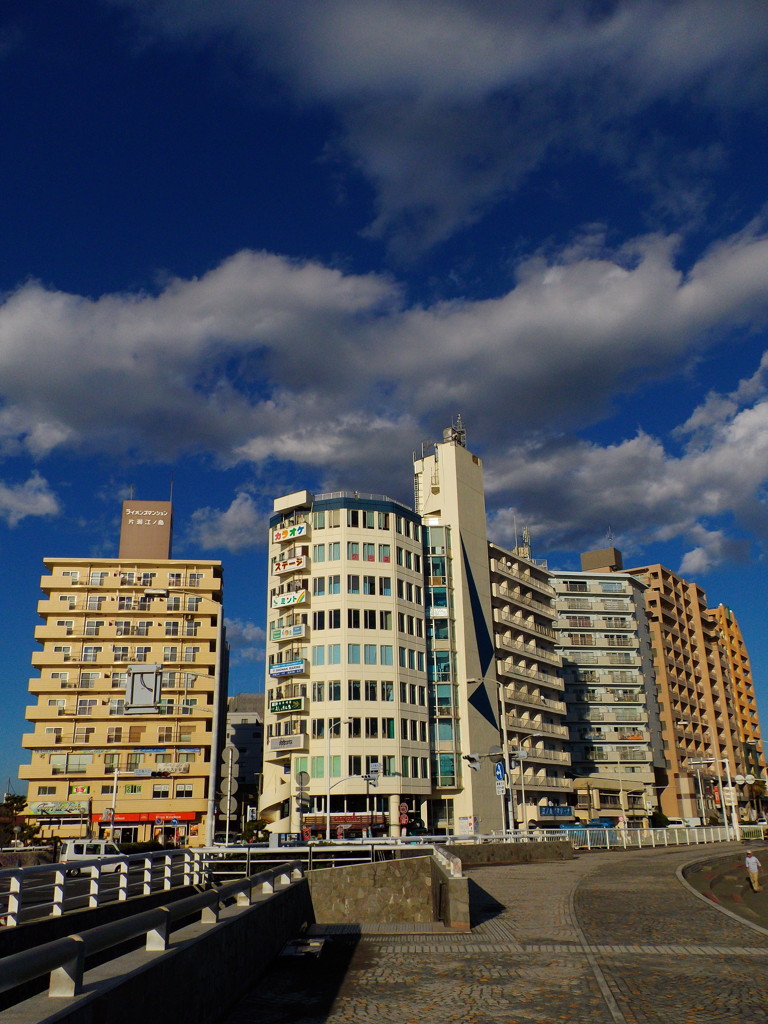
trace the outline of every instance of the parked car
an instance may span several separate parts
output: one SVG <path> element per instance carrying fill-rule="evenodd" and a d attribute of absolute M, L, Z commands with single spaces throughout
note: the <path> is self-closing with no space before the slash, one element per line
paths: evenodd
<path fill-rule="evenodd" d="M 616 827 L 616 822 L 609 818 L 605 817 L 598 817 L 589 820 L 586 827 L 590 829 L 610 829 Z"/>
<path fill-rule="evenodd" d="M 59 853 L 59 863 L 70 864 L 79 861 L 93 860 L 101 857 L 118 856 L 122 853 L 115 843 L 108 840 L 98 839 L 69 839 L 62 842 Z M 80 867 L 76 865 L 67 869 L 66 874 L 70 876 L 76 876 L 80 874 Z M 105 866 L 105 871 L 119 871 L 119 864 Z"/>

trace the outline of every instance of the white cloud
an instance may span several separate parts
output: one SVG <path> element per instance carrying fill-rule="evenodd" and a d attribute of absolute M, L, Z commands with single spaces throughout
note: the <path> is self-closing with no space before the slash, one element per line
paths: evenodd
<path fill-rule="evenodd" d="M 726 561 L 744 561 L 750 550 L 745 535 L 752 535 L 768 548 L 768 504 L 764 501 L 768 480 L 768 399 L 764 391 L 752 404 L 741 407 L 736 399 L 711 395 L 688 422 L 700 425 L 706 418 L 707 442 L 698 427 L 687 448 L 679 456 L 666 451 L 661 441 L 645 434 L 608 446 L 564 439 L 511 447 L 504 458 L 496 457 L 495 464 L 504 468 L 488 472 L 485 480 L 497 510 L 491 517 L 493 535 L 513 545 L 516 528 L 527 523 L 535 537 L 553 549 L 603 547 L 610 528 L 615 544 L 631 556 L 642 545 L 675 539 L 694 546 L 685 553 L 680 569 L 683 574 L 699 575 Z M 733 395 L 748 393 L 754 398 L 753 377 L 747 387 L 741 387 Z M 513 499 L 514 505 L 504 505 L 505 497 Z M 727 524 L 727 528 L 711 525 L 719 522 Z"/>
<path fill-rule="evenodd" d="M 199 509 L 192 513 L 188 536 L 190 542 L 198 544 L 204 549 L 224 549 L 234 553 L 258 546 L 264 542 L 266 523 L 249 494 L 241 491 L 233 500 L 229 507 L 223 511 L 207 507 Z"/>
<path fill-rule="evenodd" d="M 8 484 L 0 481 L 0 515 L 12 528 L 25 518 L 57 515 L 60 511 L 58 499 L 51 490 L 49 485 L 38 473 L 33 473 L 26 482 L 19 484 Z"/>
<path fill-rule="evenodd" d="M 252 622 L 239 619 L 225 618 L 224 622 L 228 641 L 232 650 L 233 660 L 259 662 L 264 660 L 265 643 L 266 635 L 265 630 Z"/>
<path fill-rule="evenodd" d="M 768 10 L 761 0 L 677 0 L 625 0 L 598 6 L 586 0 L 490 3 L 485 0 L 389 0 L 296 0 L 275 4 L 229 0 L 161 0 L 141 7 L 131 0 L 128 7 L 162 36 L 197 42 L 223 38 L 290 89 L 298 102 L 334 109 L 342 127 L 341 146 L 376 188 L 378 213 L 370 229 L 373 234 L 393 237 L 402 251 L 434 243 L 471 221 L 499 194 L 516 189 L 536 166 L 553 153 L 578 151 L 619 164 L 621 172 L 650 189 L 665 188 L 667 207 L 678 206 L 681 217 L 705 203 L 707 165 L 725 135 L 714 130 L 709 145 L 692 147 L 686 166 L 681 133 L 666 140 L 659 134 L 649 147 L 643 117 L 656 102 L 675 104 L 681 121 L 690 107 L 717 112 L 723 108 L 762 105 L 768 62 Z"/>

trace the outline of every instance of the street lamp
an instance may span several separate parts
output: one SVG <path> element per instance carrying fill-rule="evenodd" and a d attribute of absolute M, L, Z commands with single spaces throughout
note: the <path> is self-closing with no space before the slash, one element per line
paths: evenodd
<path fill-rule="evenodd" d="M 720 763 L 721 759 L 715 758 L 710 759 L 694 760 L 689 760 L 689 765 L 693 767 L 714 764 L 718 781 L 718 790 L 720 794 L 721 809 L 726 836 L 726 840 L 730 840 L 730 834 L 725 803 Z M 732 796 L 732 789 L 729 762 L 725 758 L 721 761 L 726 767 L 729 786 L 729 796 Z M 734 830 L 734 837 L 738 838 L 738 828 L 735 819 L 735 812 L 732 807 L 734 818 L 733 826 Z"/>
<path fill-rule="evenodd" d="M 350 719 L 343 719 L 334 720 L 329 718 L 327 721 L 326 736 L 326 841 L 330 842 L 331 822 L 331 810 L 330 806 L 331 794 L 331 757 L 330 753 L 331 745 L 330 741 L 331 737 L 331 723 L 334 722 L 333 727 L 338 729 L 338 734 L 341 738 L 341 725 L 344 724 L 350 725 Z"/>

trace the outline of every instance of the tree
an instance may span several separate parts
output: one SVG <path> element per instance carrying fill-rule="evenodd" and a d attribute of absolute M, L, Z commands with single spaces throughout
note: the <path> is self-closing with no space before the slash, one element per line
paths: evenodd
<path fill-rule="evenodd" d="M 17 838 L 26 845 L 37 837 L 38 829 L 36 825 L 29 824 L 21 817 L 27 805 L 27 801 L 24 796 L 12 794 L 6 794 L 5 798 L 0 806 L 0 846 L 9 846 Z M 14 830 L 18 828 L 18 833 Z"/>

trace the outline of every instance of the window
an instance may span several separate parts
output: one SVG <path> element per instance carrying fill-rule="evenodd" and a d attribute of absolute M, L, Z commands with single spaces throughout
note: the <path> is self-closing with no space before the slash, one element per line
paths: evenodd
<path fill-rule="evenodd" d="M 312 701 L 324 701 L 325 684 L 322 682 L 312 682 Z"/>
<path fill-rule="evenodd" d="M 168 586 L 182 586 L 182 573 L 170 572 L 168 574 Z"/>
<path fill-rule="evenodd" d="M 37 787 L 37 796 L 51 796 L 56 794 L 56 786 L 51 786 L 41 785 Z"/>
<path fill-rule="evenodd" d="M 360 546 L 358 542 L 351 542 L 351 541 L 347 543 L 347 560 L 359 560 L 360 554 Z"/>
<path fill-rule="evenodd" d="M 379 628 L 382 630 L 392 630 L 392 615 L 391 611 L 379 611 Z"/>
<path fill-rule="evenodd" d="M 348 644 L 348 653 L 347 660 L 348 664 L 355 665 L 360 664 L 360 644 Z"/>
<path fill-rule="evenodd" d="M 371 596 L 376 594 L 376 576 L 366 575 L 363 578 L 363 595 Z"/>
<path fill-rule="evenodd" d="M 127 768 L 130 770 L 135 770 L 141 767 L 144 759 L 144 753 L 132 753 L 134 752 L 128 754 L 127 759 Z"/>
<path fill-rule="evenodd" d="M 332 680 L 328 682 L 328 701 L 341 701 L 341 680 Z"/>
<path fill-rule="evenodd" d="M 364 658 L 364 664 L 369 665 L 375 665 L 377 662 L 377 645 L 373 644 L 365 644 L 363 648 Z"/>
<path fill-rule="evenodd" d="M 391 681 L 383 681 L 381 684 L 381 700 L 387 702 L 394 702 L 394 683 Z"/>
<path fill-rule="evenodd" d="M 168 743 L 173 741 L 173 726 L 158 726 L 158 743 Z"/>
<path fill-rule="evenodd" d="M 94 727 L 76 726 L 74 730 L 74 741 L 76 744 L 83 743 L 90 743 L 95 729 Z"/>
<path fill-rule="evenodd" d="M 175 792 L 176 797 L 182 799 L 193 798 L 193 783 L 176 783 Z"/>
<path fill-rule="evenodd" d="M 325 529 L 325 512 L 323 511 L 313 512 L 313 523 L 315 529 Z"/>
<path fill-rule="evenodd" d="M 184 648 L 184 656 L 183 660 L 186 662 L 195 662 L 200 651 L 200 647 L 192 647 L 188 646 Z"/>
<path fill-rule="evenodd" d="M 361 719 L 357 717 L 350 718 L 348 723 L 349 735 L 350 738 L 360 738 L 361 734 Z"/>
<path fill-rule="evenodd" d="M 360 628 L 360 610 L 355 608 L 348 608 L 348 628 L 353 628 L 357 629 Z"/>
<path fill-rule="evenodd" d="M 62 575 L 66 578 L 68 578 L 69 582 L 74 583 L 79 580 L 79 571 L 73 570 L 63 570 Z"/>
<path fill-rule="evenodd" d="M 376 611 L 373 609 L 365 609 L 363 612 L 363 628 L 368 629 L 376 629 Z"/>
<path fill-rule="evenodd" d="M 340 594 L 340 575 L 333 575 L 328 577 L 328 595 L 335 595 Z"/>
<path fill-rule="evenodd" d="M 391 717 L 385 717 L 381 719 L 381 735 L 382 739 L 395 739 L 395 719 Z"/>
<path fill-rule="evenodd" d="M 375 561 L 375 545 L 372 543 L 363 543 L 363 561 Z"/>
<path fill-rule="evenodd" d="M 165 621 L 165 636 L 179 636 L 179 622 L 175 620 Z"/>
<path fill-rule="evenodd" d="M 107 728 L 107 743 L 118 743 L 122 742 L 122 737 L 123 731 L 122 726 L 113 726 Z"/>
<path fill-rule="evenodd" d="M 379 596 L 391 596 L 391 577 L 379 577 Z"/>
<path fill-rule="evenodd" d="M 361 697 L 360 680 L 348 680 L 348 699 L 351 701 L 359 701 Z"/>
<path fill-rule="evenodd" d="M 76 712 L 78 716 L 88 716 L 92 715 L 93 709 L 97 704 L 96 699 L 88 699 L 82 698 L 77 700 L 77 708 Z"/>
<path fill-rule="evenodd" d="M 54 680 L 58 680 L 61 688 L 68 688 L 69 682 L 69 671 L 59 671 L 57 672 L 52 672 L 50 677 Z"/>
<path fill-rule="evenodd" d="M 128 647 L 126 646 L 115 645 L 113 648 L 113 659 L 117 662 L 128 662 Z"/>
<path fill-rule="evenodd" d="M 360 579 L 359 575 L 348 575 L 347 580 L 347 594 L 360 594 Z"/>
<path fill-rule="evenodd" d="M 401 739 L 406 740 L 408 739 L 408 720 L 404 718 L 400 719 L 401 731 Z"/>
<path fill-rule="evenodd" d="M 100 628 L 104 627 L 104 621 L 94 620 L 87 620 L 85 626 L 85 636 L 98 636 Z"/>
<path fill-rule="evenodd" d="M 372 529 L 375 528 L 376 522 L 376 515 L 375 511 L 365 510 L 361 512 L 362 520 L 362 524 L 363 528 L 368 528 Z"/>
<path fill-rule="evenodd" d="M 341 644 L 328 644 L 328 665 L 341 664 Z"/>
<path fill-rule="evenodd" d="M 359 527 L 359 510 L 353 509 L 347 509 L 347 525 L 351 527 Z"/>
<path fill-rule="evenodd" d="M 99 679 L 100 673 L 96 672 L 84 671 L 80 675 L 80 687 L 85 689 L 90 688 L 95 688 L 97 680 Z"/>
<path fill-rule="evenodd" d="M 341 558 L 340 551 L 340 542 L 336 541 L 328 544 L 328 561 L 337 561 Z"/>
<path fill-rule="evenodd" d="M 397 545 L 396 550 L 396 561 L 399 566 L 403 566 L 403 549 Z"/>
<path fill-rule="evenodd" d="M 323 630 L 325 627 L 325 611 L 314 611 L 313 614 L 312 628 L 316 630 Z"/>
<path fill-rule="evenodd" d="M 325 562 L 325 544 L 313 544 L 313 553 L 312 557 L 314 562 Z"/>
<path fill-rule="evenodd" d="M 348 758 L 348 774 L 351 776 L 360 776 L 362 773 L 362 763 L 360 755 L 350 755 Z"/>
<path fill-rule="evenodd" d="M 383 666 L 393 666 L 393 645 L 380 645 L 379 651 L 380 657 L 380 664 Z"/>
<path fill-rule="evenodd" d="M 402 669 L 407 667 L 406 654 L 406 649 L 401 646 L 398 648 L 399 654 L 399 665 Z"/>
<path fill-rule="evenodd" d="M 174 662 L 178 661 L 178 646 L 163 646 L 163 662 Z"/>
<path fill-rule="evenodd" d="M 311 720 L 311 734 L 313 739 L 320 739 L 325 737 L 325 718 L 315 718 Z"/>
<path fill-rule="evenodd" d="M 379 733 L 378 730 L 378 718 L 374 717 L 365 717 L 365 738 L 378 738 Z"/>
<path fill-rule="evenodd" d="M 146 662 L 151 651 L 151 647 L 147 646 L 137 646 L 135 650 L 135 657 L 137 662 Z"/>
<path fill-rule="evenodd" d="M 108 572 L 104 571 L 91 571 L 89 577 L 89 585 L 94 586 L 101 586 L 108 577 Z"/>
<path fill-rule="evenodd" d="M 152 789 L 152 799 L 168 799 L 170 796 L 170 784 L 166 783 L 162 783 L 160 784 L 153 784 Z"/>
<path fill-rule="evenodd" d="M 83 651 L 83 656 L 82 660 L 85 662 L 95 662 L 99 653 L 101 653 L 102 649 L 101 647 L 89 646 L 84 646 Z"/>
<path fill-rule="evenodd" d="M 118 715 L 123 715 L 125 712 L 125 699 L 110 699 L 109 704 L 109 716 Z"/>
<path fill-rule="evenodd" d="M 378 684 L 376 680 L 365 680 L 365 701 L 376 701 L 378 698 Z"/>
<path fill-rule="evenodd" d="M 409 777 L 409 757 L 404 755 L 401 758 L 401 774 L 405 777 Z"/>
<path fill-rule="evenodd" d="M 317 597 L 321 597 L 325 595 L 325 577 L 317 577 L 313 579 L 313 596 Z"/>
<path fill-rule="evenodd" d="M 341 609 L 332 609 L 328 611 L 328 629 L 339 629 L 341 626 Z"/>
<path fill-rule="evenodd" d="M 186 605 L 186 610 L 189 612 L 197 612 L 199 609 L 203 598 L 196 596 L 192 596 L 187 598 Z"/>
<path fill-rule="evenodd" d="M 311 660 L 313 666 L 323 666 L 325 663 L 325 645 L 313 645 L 311 652 Z"/>

